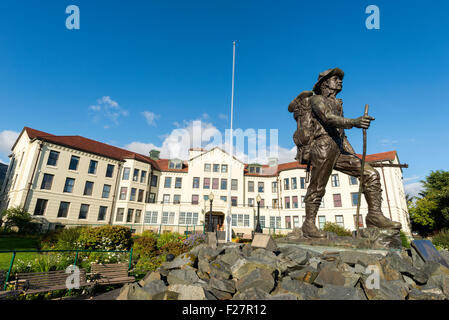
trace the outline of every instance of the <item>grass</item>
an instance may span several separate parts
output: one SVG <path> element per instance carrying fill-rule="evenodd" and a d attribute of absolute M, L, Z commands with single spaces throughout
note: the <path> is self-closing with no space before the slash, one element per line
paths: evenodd
<path fill-rule="evenodd" d="M 12 236 L 0 236 L 0 250 L 36 250 L 39 248 L 40 240 L 37 238 L 32 238 Z M 0 253 L 0 270 L 8 270 L 11 261 L 12 253 Z M 32 260 L 39 254 L 35 253 L 16 253 L 16 259 L 27 260 Z"/>

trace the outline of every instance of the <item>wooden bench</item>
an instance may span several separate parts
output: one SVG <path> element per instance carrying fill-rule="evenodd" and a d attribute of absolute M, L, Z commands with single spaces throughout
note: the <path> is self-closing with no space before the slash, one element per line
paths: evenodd
<path fill-rule="evenodd" d="M 91 264 L 91 271 L 90 275 L 93 282 L 98 285 L 104 285 L 115 284 L 130 283 L 135 281 L 134 277 L 128 275 L 128 263 L 119 263 L 115 264 Z"/>
<path fill-rule="evenodd" d="M 17 273 L 14 281 L 15 285 L 15 290 L 28 294 L 46 292 L 50 291 L 68 289 L 66 285 L 66 281 L 70 274 L 65 272 L 65 270 L 60 270 L 56 271 L 43 272 L 27 273 Z M 80 269 L 80 288 L 84 287 L 92 285 L 86 281 L 86 269 Z"/>

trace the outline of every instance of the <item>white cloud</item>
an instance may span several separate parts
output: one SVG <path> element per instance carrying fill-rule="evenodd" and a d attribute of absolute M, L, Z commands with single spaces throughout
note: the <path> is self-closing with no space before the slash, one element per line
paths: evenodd
<path fill-rule="evenodd" d="M 14 131 L 9 130 L 5 130 L 1 132 L 0 133 L 0 153 L 3 155 L 8 156 L 11 151 L 11 149 L 13 145 L 17 139 L 19 135 L 19 133 Z"/>
<path fill-rule="evenodd" d="M 423 190 L 423 186 L 421 182 L 416 182 L 412 183 L 406 184 L 404 186 L 405 193 L 408 194 L 413 197 L 416 196 Z"/>
<path fill-rule="evenodd" d="M 101 119 L 112 122 L 113 124 L 118 125 L 118 121 L 120 117 L 125 116 L 129 114 L 127 110 L 123 109 L 118 103 L 110 98 L 110 96 L 104 96 L 97 100 L 97 105 L 92 105 L 87 108 L 93 112 L 93 121 L 96 122 L 100 121 Z"/>
<path fill-rule="evenodd" d="M 160 152 L 161 148 L 154 145 L 155 144 L 147 143 L 137 142 L 133 142 L 125 146 L 125 149 L 138 153 L 145 155 L 149 155 L 149 152 L 154 149 L 159 150 Z"/>
<path fill-rule="evenodd" d="M 160 116 L 150 111 L 146 111 L 142 112 L 142 114 L 145 118 L 149 126 L 154 126 L 156 125 L 155 120 L 159 119 Z"/>
<path fill-rule="evenodd" d="M 228 120 L 228 116 L 224 114 L 221 113 L 218 115 L 219 119 L 224 120 Z"/>
<path fill-rule="evenodd" d="M 379 141 L 381 145 L 386 146 L 393 146 L 398 144 L 400 142 L 397 140 L 386 138 L 384 139 L 382 139 Z"/>

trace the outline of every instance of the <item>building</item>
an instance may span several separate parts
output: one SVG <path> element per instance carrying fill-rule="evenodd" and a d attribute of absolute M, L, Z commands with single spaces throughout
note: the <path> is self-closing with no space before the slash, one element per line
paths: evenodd
<path fill-rule="evenodd" d="M 0 194 L 2 209 L 21 206 L 40 219 L 51 229 L 59 225 L 90 225 L 113 224 L 127 225 L 137 232 L 149 229 L 160 232 L 168 230 L 180 232 L 191 231 L 202 231 L 209 219 L 211 208 L 210 196 L 212 195 L 212 221 L 214 226 L 223 225 L 228 208 L 227 203 L 231 202 L 232 227 L 235 234 L 250 234 L 255 227 L 258 195 L 260 200 L 260 220 L 265 232 L 288 232 L 295 227 L 300 227 L 305 218 L 304 201 L 306 190 L 306 168 L 295 162 L 277 164 L 277 159 L 271 159 L 268 165 L 246 164 L 217 147 L 210 150 L 190 149 L 188 160 L 172 159 L 160 159 L 157 150 L 146 156 L 79 136 L 57 136 L 25 127 L 12 148 L 11 160 Z M 354 230 L 358 187 L 358 179 L 333 171 L 317 220 L 317 226 L 322 228 L 325 222 L 334 222 L 348 229 Z M 402 179 L 402 169 L 398 167 L 379 167 L 383 192 L 383 211 L 386 216 L 402 223 L 405 233 L 411 233 Z M 367 161 L 382 164 L 399 164 L 396 151 L 367 155 Z M 360 227 L 364 225 L 367 208 L 366 202 L 362 198 Z M 232 165 L 232 177 L 228 175 Z"/>
<path fill-rule="evenodd" d="M 0 164 L 0 187 L 1 187 L 5 179 L 6 173 L 7 173 L 8 165 L 1 163 Z"/>

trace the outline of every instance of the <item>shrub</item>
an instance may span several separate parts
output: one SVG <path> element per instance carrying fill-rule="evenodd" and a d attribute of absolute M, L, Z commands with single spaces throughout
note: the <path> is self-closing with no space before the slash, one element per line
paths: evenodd
<path fill-rule="evenodd" d="M 56 231 L 50 233 L 45 236 L 42 240 L 42 245 L 44 248 L 51 249 L 68 250 L 79 249 L 79 238 L 82 231 L 85 227 L 73 227 L 71 228 L 66 228 Z"/>
<path fill-rule="evenodd" d="M 134 239 L 133 251 L 138 257 L 143 258 L 150 258 L 155 256 L 158 254 L 157 241 L 157 237 L 152 232 L 146 231 L 139 236 Z"/>
<path fill-rule="evenodd" d="M 150 271 L 154 271 L 162 265 L 162 264 L 165 260 L 165 255 L 161 255 L 156 257 L 150 258 L 145 258 L 139 259 L 134 267 L 134 272 L 139 274 L 140 273 L 146 273 Z"/>
<path fill-rule="evenodd" d="M 330 232 L 332 232 L 338 235 L 339 236 L 352 236 L 352 232 L 349 230 L 335 223 L 330 222 L 326 222 L 323 228 L 323 231 Z"/>
<path fill-rule="evenodd" d="M 104 250 L 129 250 L 132 245 L 132 236 L 130 228 L 122 226 L 116 226 L 106 225 L 100 227 L 82 228 L 79 237 L 77 246 L 84 249 L 88 249 L 93 250 L 97 249 Z"/>
<path fill-rule="evenodd" d="M 400 237 L 402 245 L 405 248 L 410 248 L 410 242 L 406 234 L 401 230 L 400 233 Z"/>
<path fill-rule="evenodd" d="M 190 249 L 189 248 L 186 244 L 178 242 L 171 242 L 167 243 L 160 248 L 161 253 L 167 254 L 170 253 L 174 255 L 175 256 L 177 256 L 188 251 Z"/>
<path fill-rule="evenodd" d="M 34 222 L 31 215 L 21 207 L 14 207 L 16 208 L 11 208 L 3 211 L 1 215 L 3 216 L 2 221 L 6 218 L 6 222 L 4 222 L 4 229 L 10 232 L 12 228 L 18 228 L 18 233 L 27 234 L 35 234 L 40 232 L 41 226 L 39 223 Z"/>
<path fill-rule="evenodd" d="M 200 244 L 205 242 L 206 238 L 206 235 L 202 233 L 197 233 L 191 235 L 185 240 L 183 242 L 185 245 L 191 248 L 192 248 Z"/>
<path fill-rule="evenodd" d="M 449 250 L 449 229 L 443 229 L 432 237 L 432 243 L 437 247 L 442 249 Z"/>
<path fill-rule="evenodd" d="M 186 237 L 178 233 L 174 233 L 168 232 L 170 233 L 162 233 L 159 237 L 157 241 L 157 245 L 159 249 L 160 248 L 166 244 L 172 242 L 182 242 L 185 238 Z"/>

